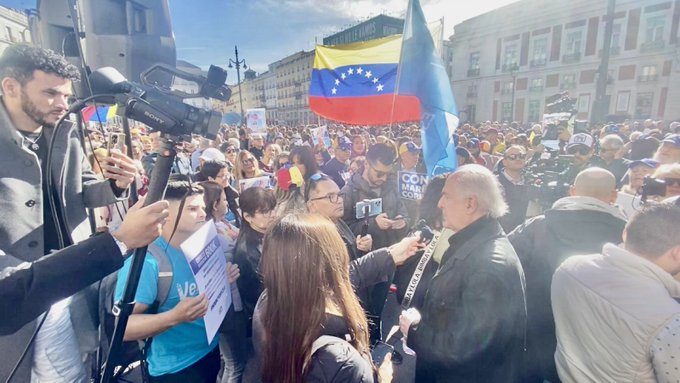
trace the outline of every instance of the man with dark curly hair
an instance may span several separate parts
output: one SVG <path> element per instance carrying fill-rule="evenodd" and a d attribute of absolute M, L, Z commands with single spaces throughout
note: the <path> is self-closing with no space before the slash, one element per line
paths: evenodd
<path fill-rule="evenodd" d="M 101 163 L 106 180 L 99 180 L 91 170 L 87 158 L 82 151 L 77 131 L 70 121 L 59 122 L 67 112 L 72 91 L 72 81 L 79 81 L 79 71 L 63 57 L 51 51 L 25 45 L 7 47 L 0 57 L 0 87 L 2 91 L 0 106 L 0 186 L 0 249 L 17 258 L 0 257 L 0 272 L 23 261 L 32 262 L 53 251 L 88 238 L 91 232 L 86 209 L 109 205 L 121 199 L 134 178 L 135 164 L 122 153 L 113 153 Z M 82 294 L 74 296 L 54 306 L 47 313 L 28 354 L 20 364 L 14 381 L 65 381 L 74 382 L 89 381 L 82 355 L 96 348 L 95 325 L 87 321 L 86 305 Z M 0 376 L 4 380 L 9 370 L 17 364 L 36 327 L 35 323 L 29 323 L 13 335 L 0 338 Z M 49 141 L 54 138 L 53 153 L 48 153 Z M 48 155 L 52 163 L 51 174 L 47 174 Z"/>

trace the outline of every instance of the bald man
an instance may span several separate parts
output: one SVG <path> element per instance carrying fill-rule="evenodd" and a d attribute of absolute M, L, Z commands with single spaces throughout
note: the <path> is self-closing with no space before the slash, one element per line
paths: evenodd
<path fill-rule="evenodd" d="M 527 331 L 527 375 L 523 381 L 528 382 L 559 381 L 554 360 L 556 345 L 556 338 L 550 298 L 552 275 L 559 265 L 570 256 L 595 253 L 600 252 L 605 243 L 619 244 L 622 240 L 622 234 L 626 221 L 624 216 L 618 208 L 612 204 L 617 200 L 615 175 L 605 169 L 594 167 L 582 171 L 578 174 L 570 191 L 570 195 L 555 202 L 553 206 L 542 215 L 530 219 L 513 231 L 508 236 L 518 255 L 525 271 L 528 318 Z"/>

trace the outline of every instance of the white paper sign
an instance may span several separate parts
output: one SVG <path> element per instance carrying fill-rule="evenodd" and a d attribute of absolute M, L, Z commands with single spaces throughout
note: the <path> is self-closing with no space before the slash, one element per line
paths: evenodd
<path fill-rule="evenodd" d="M 219 328 L 232 302 L 231 291 L 227 277 L 227 270 L 226 259 L 218 238 L 215 223 L 211 220 L 180 245 L 195 278 L 199 292 L 207 296 L 209 308 L 204 318 L 208 344 L 211 343 Z"/>
<path fill-rule="evenodd" d="M 254 132 L 261 132 L 265 130 L 266 126 L 266 110 L 263 108 L 256 108 L 252 109 L 247 109 L 247 127 L 251 129 Z"/>

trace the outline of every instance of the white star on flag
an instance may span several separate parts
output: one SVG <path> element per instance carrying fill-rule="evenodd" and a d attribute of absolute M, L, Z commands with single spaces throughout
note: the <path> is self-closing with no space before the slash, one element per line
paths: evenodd
<path fill-rule="evenodd" d="M 335 80 L 335 85 L 339 85 L 340 84 L 340 80 L 336 79 Z"/>
<path fill-rule="evenodd" d="M 336 94 L 337 93 L 337 89 L 335 88 L 336 87 L 332 88 L 332 94 Z"/>
<path fill-rule="evenodd" d="M 366 72 L 365 75 L 366 78 L 370 78 L 372 76 L 372 72 L 370 70 Z"/>
<path fill-rule="evenodd" d="M 377 90 L 378 92 L 383 91 L 384 86 L 382 84 L 378 84 L 377 86 Z"/>
<path fill-rule="evenodd" d="M 341 77 L 344 81 L 346 79 L 346 75 L 347 74 L 343 73 L 342 72 Z"/>
<path fill-rule="evenodd" d="M 360 66 L 357 70 L 357 74 L 362 74 L 363 70 Z"/>
<path fill-rule="evenodd" d="M 347 72 L 350 76 L 351 75 L 354 73 L 354 70 L 351 68 L 349 68 Z"/>
<path fill-rule="evenodd" d="M 374 77 L 372 81 L 374 84 L 378 82 L 380 80 L 376 77 Z"/>

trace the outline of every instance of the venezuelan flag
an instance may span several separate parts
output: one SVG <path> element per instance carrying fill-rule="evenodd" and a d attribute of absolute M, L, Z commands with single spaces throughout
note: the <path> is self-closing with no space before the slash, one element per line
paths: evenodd
<path fill-rule="evenodd" d="M 399 95 L 395 93 L 398 65 L 401 51 L 402 39 L 400 35 L 345 45 L 327 46 L 317 45 L 309 94 L 310 109 L 325 118 L 345 123 L 371 125 L 388 124 L 392 122 L 415 121 L 421 118 L 420 103 L 416 95 Z"/>

